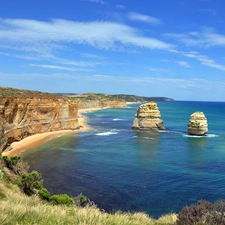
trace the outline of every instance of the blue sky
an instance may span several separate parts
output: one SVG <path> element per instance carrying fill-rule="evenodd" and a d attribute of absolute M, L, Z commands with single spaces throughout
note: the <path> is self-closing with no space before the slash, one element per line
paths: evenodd
<path fill-rule="evenodd" d="M 180 100 L 225 101 L 225 0 L 126 0 L 64 0 L 51 1 L 41 0 L 0 0 L 0 86 L 11 87 L 49 92 L 72 93 L 81 93 L 90 92 L 114 94 L 134 94 L 142 96 L 165 96 Z"/>

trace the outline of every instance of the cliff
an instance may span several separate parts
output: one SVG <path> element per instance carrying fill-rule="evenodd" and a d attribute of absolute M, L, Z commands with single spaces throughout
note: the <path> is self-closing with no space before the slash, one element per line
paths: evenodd
<path fill-rule="evenodd" d="M 113 108 L 126 107 L 126 102 L 122 100 L 106 100 L 102 101 L 98 100 L 89 100 L 79 99 L 78 102 L 79 109 L 96 108 Z"/>
<path fill-rule="evenodd" d="M 86 93 L 87 94 L 77 95 L 69 95 L 72 99 L 76 99 L 78 101 L 78 105 L 79 109 L 96 108 L 111 108 L 126 107 L 126 103 L 125 100 L 114 97 L 111 95 L 104 94 Z"/>
<path fill-rule="evenodd" d="M 4 151 L 12 142 L 22 140 L 22 139 L 31 135 L 52 131 L 64 130 L 71 129 L 79 129 L 78 118 L 78 105 L 77 101 L 66 98 L 48 97 L 37 98 L 33 97 L 10 97 L 0 97 L 0 152 Z"/>
<path fill-rule="evenodd" d="M 82 109 L 90 108 L 125 107 L 127 102 L 104 94 L 88 94 L 80 95 L 77 97 L 71 97 L 63 95 L 59 95 L 34 91 L 0 87 L 0 152 L 11 149 L 10 148 L 11 143 L 21 140 L 29 136 L 46 132 L 65 130 L 70 130 L 79 129 L 80 127 L 78 120 L 78 110 Z"/>

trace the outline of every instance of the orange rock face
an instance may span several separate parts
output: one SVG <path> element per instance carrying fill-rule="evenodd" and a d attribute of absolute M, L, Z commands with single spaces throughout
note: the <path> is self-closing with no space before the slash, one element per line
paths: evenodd
<path fill-rule="evenodd" d="M 122 100 L 100 100 L 102 101 L 98 100 L 78 100 L 79 108 L 79 109 L 94 108 L 102 108 L 106 107 L 113 108 L 122 107 L 126 107 L 126 102 Z"/>
<path fill-rule="evenodd" d="M 135 120 L 134 120 L 132 128 L 135 129 L 150 129 L 154 128 L 164 130 L 163 121 L 159 118 L 161 117 L 160 112 L 156 103 L 154 102 L 150 102 L 143 104 L 138 108 Z"/>
<path fill-rule="evenodd" d="M 0 97 L 0 152 L 6 149 L 12 142 L 21 140 L 24 138 L 35 134 L 53 131 L 72 129 L 79 129 L 78 118 L 78 104 L 75 100 L 65 99 L 54 99 L 46 98 L 48 99 L 32 98 L 24 98 L 4 97 Z"/>

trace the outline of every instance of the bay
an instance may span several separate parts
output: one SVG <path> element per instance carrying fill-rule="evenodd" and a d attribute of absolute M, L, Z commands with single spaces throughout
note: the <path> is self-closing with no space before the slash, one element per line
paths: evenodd
<path fill-rule="evenodd" d="M 87 123 L 92 126 L 93 130 L 76 134 L 72 134 L 53 139 L 37 147 L 24 152 L 21 157 L 30 164 L 31 170 L 37 170 L 42 173 L 44 180 L 44 186 L 53 194 L 66 193 L 72 196 L 82 193 L 87 196 L 97 204 L 99 208 L 112 212 L 119 210 L 126 212 L 145 212 L 155 218 L 168 213 L 177 213 L 186 205 L 194 204 L 199 200 L 203 199 L 213 202 L 220 199 L 225 199 L 225 102 L 176 102 L 157 102 L 165 126 L 169 129 L 161 132 L 151 131 L 134 132 L 131 128 L 138 105 L 130 105 L 130 108 L 110 109 L 87 113 Z M 196 137 L 187 135 L 187 126 L 191 114 L 197 111 L 203 111 L 208 121 L 209 131 L 207 137 Z"/>

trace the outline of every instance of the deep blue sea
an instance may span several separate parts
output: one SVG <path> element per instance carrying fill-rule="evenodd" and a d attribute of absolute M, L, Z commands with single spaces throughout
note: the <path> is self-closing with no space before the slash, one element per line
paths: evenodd
<path fill-rule="evenodd" d="M 213 202 L 220 199 L 225 199 L 225 103 L 217 102 L 161 102 L 157 103 L 165 126 L 169 130 L 161 132 L 149 131 L 136 132 L 131 129 L 138 105 L 130 105 L 130 108 L 110 109 L 86 113 L 88 123 L 94 130 L 75 134 L 71 134 L 48 141 L 42 145 L 25 152 L 21 155 L 30 165 L 31 170 L 37 170 L 42 173 L 44 180 L 44 186 L 53 194 L 66 193 L 73 196 L 83 193 L 96 203 L 98 207 L 110 212 L 118 210 L 125 211 L 142 211 L 155 218 L 168 213 L 177 213 L 186 205 L 194 204 L 199 200 L 203 199 Z M 187 126 L 191 114 L 197 111 L 202 111 L 207 116 L 209 131 L 207 137 L 196 137 L 187 135 Z"/>

